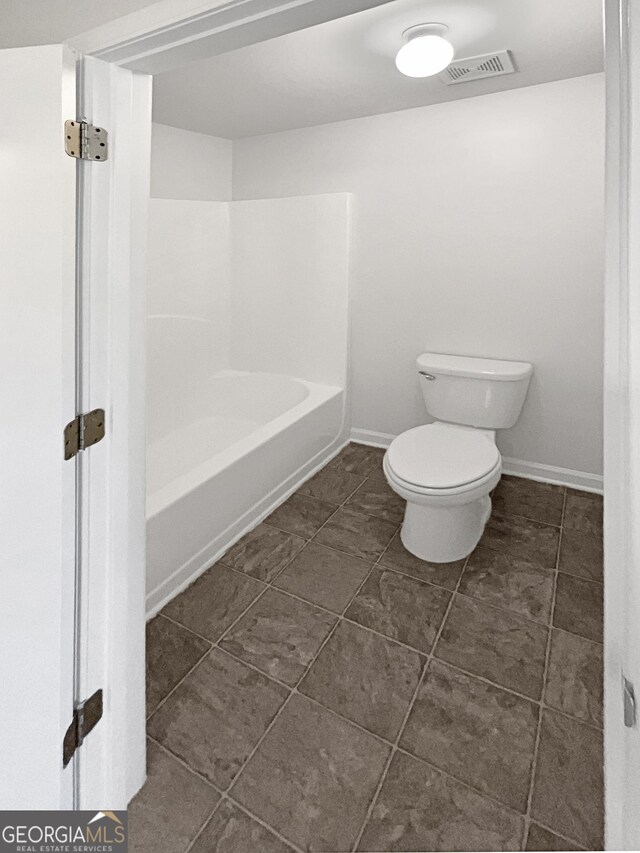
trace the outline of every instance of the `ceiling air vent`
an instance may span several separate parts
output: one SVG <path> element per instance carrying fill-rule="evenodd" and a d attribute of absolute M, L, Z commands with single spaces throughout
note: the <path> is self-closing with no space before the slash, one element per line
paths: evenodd
<path fill-rule="evenodd" d="M 453 61 L 443 72 L 438 75 L 441 80 L 448 85 L 511 73 L 515 71 L 511 57 L 508 50 Z"/>

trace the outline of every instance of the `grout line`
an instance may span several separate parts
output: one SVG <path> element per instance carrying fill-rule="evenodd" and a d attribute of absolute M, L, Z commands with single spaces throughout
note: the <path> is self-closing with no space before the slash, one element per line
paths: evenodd
<path fill-rule="evenodd" d="M 379 473 L 376 466 L 341 504 L 337 505 L 332 513 L 315 532 L 311 538 L 307 539 L 289 531 L 281 531 L 305 540 L 303 547 L 293 555 L 271 580 L 267 582 L 254 578 L 265 587 L 227 628 L 215 642 L 210 640 L 162 613 L 158 614 L 208 643 L 210 647 L 159 704 L 152 714 L 156 712 L 167 700 L 182 682 L 201 662 L 213 648 L 218 648 L 225 654 L 273 681 L 288 690 L 289 694 L 265 731 L 226 790 L 221 793 L 221 798 L 189 846 L 189 851 L 223 800 L 228 800 L 284 842 L 298 850 L 298 848 L 242 805 L 234 800 L 229 794 L 230 789 L 236 784 L 251 759 L 295 693 L 302 696 L 309 701 L 340 719 L 391 747 L 391 751 L 366 815 L 359 834 L 352 849 L 355 850 L 361 839 L 387 775 L 393 756 L 399 751 L 424 764 L 464 786 L 497 803 L 502 807 L 524 818 L 524 845 L 531 821 L 530 810 L 536 767 L 541 728 L 542 710 L 547 707 L 544 700 L 551 640 L 551 633 L 554 628 L 553 621 L 553 613 L 557 580 L 559 569 L 560 548 L 562 537 L 562 526 L 561 522 L 555 570 L 552 569 L 554 581 L 550 614 L 547 626 L 549 632 L 547 642 L 543 679 L 542 698 L 538 701 L 470 672 L 445 661 L 441 661 L 456 670 L 520 697 L 523 699 L 539 706 L 539 715 L 530 781 L 530 787 L 526 815 L 523 815 L 486 792 L 479 790 L 435 766 L 419 756 L 414 755 L 398 745 L 432 660 L 440 660 L 434 653 L 457 594 L 479 601 L 487 607 L 516 616 L 538 625 L 544 625 L 517 613 L 494 606 L 483 601 L 459 592 L 459 587 L 470 558 L 466 559 L 454 590 L 412 576 L 392 566 L 386 566 L 381 562 L 387 552 L 401 525 L 397 525 L 388 543 L 373 563 L 362 557 L 355 557 L 369 566 L 369 570 L 340 613 L 335 612 L 275 586 L 274 583 L 287 568 L 305 549 L 310 542 L 314 540 L 318 533 L 362 486 L 368 480 Z M 338 628 L 342 620 L 406 648 L 426 659 L 423 669 L 394 743 L 390 742 L 314 699 L 299 692 L 298 688 Z M 270 588 L 325 612 L 335 619 L 335 623 L 319 647 L 316 653 L 293 688 L 278 679 L 237 657 L 233 653 L 221 648 L 219 644 L 229 632 Z M 451 595 L 441 623 L 428 656 L 422 651 L 385 635 L 373 629 L 345 617 L 346 612 L 376 568 L 383 568 L 436 588 L 443 589 Z M 208 780 L 150 736 L 152 741 L 190 771 L 220 793 Z M 595 724 L 579 719 L 557 709 L 551 709 L 555 712 L 601 731 Z M 357 556 L 325 544 L 321 546 L 352 557 Z M 246 573 L 225 564 L 227 569 L 247 577 Z M 566 506 L 566 490 L 563 502 L 563 519 Z M 318 501 L 324 500 L 311 495 L 305 496 Z M 383 519 L 379 516 L 369 516 L 391 523 L 388 519 Z M 532 519 L 526 519 L 541 524 L 546 524 Z M 581 638 L 600 645 L 597 641 Z M 554 524 L 545 526 L 556 527 Z M 279 529 L 274 525 L 270 526 Z"/>
<path fill-rule="evenodd" d="M 282 704 L 265 730 L 258 740 L 241 766 L 223 792 L 224 794 L 228 794 L 232 787 L 237 783 L 245 769 L 281 715 L 284 710 L 290 702 L 295 692 L 289 687 L 289 694 L 285 699 Z"/>
<path fill-rule="evenodd" d="M 192 849 L 198 839 L 204 831 L 223 802 L 223 796 L 220 797 L 214 808 L 202 824 L 193 838 L 186 848 L 185 853 L 189 853 Z"/>
<path fill-rule="evenodd" d="M 196 662 L 173 687 L 159 703 L 154 710 L 150 712 L 146 718 L 147 723 L 151 718 L 167 701 L 175 691 L 182 683 L 198 666 L 210 652 L 212 648 L 210 641 L 206 641 L 209 643 L 209 648 L 200 656 Z"/>
<path fill-rule="evenodd" d="M 359 723 L 345 716 L 338 711 L 322 703 L 322 702 L 310 695 L 302 692 L 298 689 L 294 689 L 295 693 L 318 708 L 354 728 L 383 745 L 390 748 L 393 746 L 393 742 Z"/>
<path fill-rule="evenodd" d="M 543 622 L 535 620 L 517 611 L 498 606 L 485 600 L 469 594 L 465 592 L 458 591 L 458 595 L 465 599 L 480 603 L 488 608 L 510 616 L 514 617 L 530 624 L 538 626 L 542 628 L 548 627 L 549 621 Z M 548 570 L 551 578 L 555 580 L 556 571 L 552 568 Z"/>
<path fill-rule="evenodd" d="M 151 741 L 173 759 L 179 763 L 193 775 L 200 780 L 205 782 L 220 796 L 213 809 L 208 815 L 189 844 L 185 851 L 187 853 L 192 850 L 199 838 L 211 822 L 215 814 L 225 802 L 229 803 L 235 808 L 242 812 L 252 820 L 260 825 L 288 846 L 298 853 L 305 853 L 298 846 L 283 836 L 276 830 L 242 804 L 235 800 L 226 793 L 221 791 L 214 786 L 205 778 L 191 768 L 183 761 L 176 756 L 153 738 L 149 737 Z"/>
<path fill-rule="evenodd" d="M 257 751 L 294 695 L 305 695 L 298 692 L 298 688 L 328 643 L 340 624 L 343 615 L 366 582 L 374 568 L 374 564 L 357 588 L 352 596 L 348 601 L 325 638 L 293 688 L 289 687 L 290 693 L 263 734 L 255 745 L 253 749 L 224 793 L 227 794 L 238 781 L 254 755 Z M 335 617 L 337 614 L 331 614 Z"/>
<path fill-rule="evenodd" d="M 604 587 L 604 581 L 600 581 L 593 578 L 589 578 L 582 575 L 578 575 L 564 570 L 558 569 L 558 574 L 564 575 L 568 577 L 575 578 L 582 581 L 593 584 L 597 585 L 599 587 Z M 564 534 L 564 528 L 563 531 Z"/>
<path fill-rule="evenodd" d="M 158 615 L 170 622 L 177 625 L 190 632 L 190 633 L 208 643 L 209 647 L 206 651 L 173 687 L 150 714 L 146 718 L 147 721 L 166 703 L 169 698 L 210 652 L 215 647 L 229 654 L 227 650 L 221 648 L 219 644 L 231 630 L 258 601 L 263 596 L 265 595 L 268 589 L 275 589 L 280 592 L 289 595 L 294 598 L 298 597 L 290 594 L 273 586 L 273 582 L 280 576 L 297 556 L 303 552 L 310 540 L 306 540 L 302 548 L 298 551 L 283 565 L 282 569 L 267 582 L 261 580 L 257 578 L 252 578 L 265 586 L 264 589 L 255 597 L 239 615 L 223 632 L 217 640 L 213 641 L 199 634 L 195 631 L 187 626 L 168 616 L 161 611 Z M 341 613 L 337 614 L 327 610 L 325 612 L 329 613 L 334 617 L 339 616 L 335 624 L 325 641 L 321 646 L 320 650 L 328 640 L 335 630 L 341 617 L 360 590 L 368 578 L 377 562 L 370 564 L 369 571 L 362 582 Z M 344 501 L 342 505 L 337 506 L 334 512 L 325 521 L 320 527 L 316 533 L 327 523 L 344 504 Z M 224 567 L 246 577 L 252 577 L 245 573 L 235 569 L 231 566 L 227 566 L 223 563 Z M 307 667 L 302 677 L 304 676 L 315 660 L 314 658 Z M 273 679 L 289 689 L 289 686 L 275 679 Z M 230 655 L 241 662 L 246 664 L 246 662 L 241 660 L 233 655 Z M 262 674 L 266 675 L 255 667 L 251 667 Z M 303 599 L 298 599 L 306 603 L 311 604 Z M 348 500 L 351 495 L 350 495 L 344 500 Z M 297 535 L 288 533 L 288 535 Z M 325 610 L 324 607 L 319 609 Z"/>
<path fill-rule="evenodd" d="M 582 844 L 572 839 L 567 836 L 562 834 L 551 828 L 547 825 L 538 820 L 532 820 L 531 823 L 534 823 L 552 834 L 557 836 L 563 840 L 575 846 L 580 850 L 584 851 L 588 850 Z"/>
<path fill-rule="evenodd" d="M 322 605 L 310 601 L 294 593 L 271 584 L 264 584 L 265 588 L 256 597 L 223 632 L 215 642 L 163 613 L 159 614 L 169 621 L 188 631 L 211 645 L 211 649 L 216 648 L 262 675 L 267 677 L 284 687 L 291 690 L 291 686 L 282 681 L 276 676 L 261 669 L 236 655 L 220 645 L 235 626 L 270 588 L 275 591 L 309 606 L 317 609 L 335 619 L 344 621 L 381 638 L 388 642 L 398 645 L 425 658 L 431 657 L 458 672 L 516 696 L 531 703 L 551 710 L 571 719 L 576 720 L 598 731 L 602 731 L 602 727 L 591 721 L 580 718 L 545 703 L 542 698 L 535 698 L 456 664 L 438 656 L 433 650 L 429 653 L 382 633 L 371 627 L 358 622 L 345 614 L 366 582 L 376 569 L 388 570 L 421 583 L 447 592 L 451 597 L 451 603 L 455 594 L 467 598 L 472 598 L 464 593 L 438 586 L 429 582 L 410 576 L 379 563 L 380 557 L 376 562 L 369 565 L 369 570 L 365 577 L 351 597 L 345 608 L 340 612 L 330 610 Z M 553 628 L 550 624 L 541 623 L 521 617 L 525 620 L 546 629 Z M 489 605 L 485 606 L 510 615 L 520 616 L 522 615 Z M 556 629 L 598 645 L 602 645 L 595 641 L 573 634 L 562 629 Z M 457 588 L 461 583 L 468 559 L 458 581 Z M 225 567 L 235 572 L 246 577 L 241 571 Z M 305 675 L 311 665 L 305 669 Z M 280 576 L 274 577 L 274 581 Z"/>
<path fill-rule="evenodd" d="M 352 477 L 356 477 L 359 481 L 358 485 L 354 487 L 352 491 L 347 496 L 338 506 L 340 507 L 344 506 L 347 502 L 356 492 L 367 481 L 368 477 L 364 477 L 346 472 L 342 471 Z M 329 503 L 333 503 L 324 498 L 301 491 L 300 494 Z M 325 468 L 316 473 L 319 474 L 326 470 Z M 342 470 L 340 469 L 332 469 L 335 470 Z"/>
<path fill-rule="evenodd" d="M 382 562 L 382 560 L 389 546 L 387 547 L 377 561 L 377 567 L 382 570 L 391 572 L 427 586 L 442 590 L 450 594 L 452 594 L 455 588 L 444 586 L 435 582 L 420 578 L 405 571 L 395 566 Z M 398 531 L 397 530 L 392 539 L 396 536 Z M 444 566 L 451 564 L 440 564 Z"/>
<path fill-rule="evenodd" d="M 523 849 L 525 848 L 531 821 L 531 810 L 537 770 L 537 763 L 540 744 L 544 709 L 543 703 L 546 695 L 549 662 L 550 658 L 557 588 L 558 572 L 562 541 L 564 516 L 566 505 L 566 489 L 565 492 L 561 520 L 561 524 L 556 557 L 556 564 L 553 583 L 549 622 L 542 683 L 541 703 L 538 714 L 538 721 L 531 764 L 529 787 L 524 825 L 522 844 Z"/>
<path fill-rule="evenodd" d="M 295 843 L 288 839 L 251 811 L 245 806 L 226 793 L 222 795 L 222 799 L 230 803 L 244 813 L 251 819 L 265 828 L 270 833 L 276 837 L 289 847 L 298 853 L 305 853 Z"/>
<path fill-rule="evenodd" d="M 214 643 L 214 646 L 219 647 L 219 644 L 237 624 L 268 592 L 272 588 L 269 584 L 265 584 L 265 589 L 260 592 L 247 606 L 238 616 L 236 619 L 225 628 Z"/>
<path fill-rule="evenodd" d="M 179 756 L 175 754 L 167 747 L 151 735 L 147 734 L 146 737 L 151 742 L 193 775 L 201 781 L 205 783 L 217 793 L 221 796 L 222 795 L 222 791 L 200 772 L 192 767 L 183 759 Z"/>
<path fill-rule="evenodd" d="M 567 630 L 551 623 L 551 628 L 555 631 L 557 631 L 579 639 L 585 642 L 594 644 L 602 649 L 604 643 L 593 639 Z"/>
<path fill-rule="evenodd" d="M 249 668 L 258 674 L 267 679 L 284 688 L 289 692 L 294 689 L 291 685 L 286 683 L 276 676 L 269 673 L 266 673 L 255 665 L 245 660 L 222 646 L 216 645 L 214 648 L 235 661 Z"/>
<path fill-rule="evenodd" d="M 235 626 L 269 589 L 273 590 L 323 612 L 335 619 L 344 621 L 394 644 L 425 657 L 431 656 L 454 670 L 537 705 L 548 708 L 569 718 L 577 720 L 601 732 L 601 727 L 591 721 L 576 717 L 563 710 L 546 704 L 542 698 L 535 698 L 442 658 L 433 652 L 427 653 L 423 650 L 382 633 L 345 615 L 351 604 L 363 586 L 376 569 L 388 570 L 421 583 L 447 592 L 453 601 L 454 594 L 480 602 L 490 608 L 509 615 L 513 615 L 542 628 L 549 629 L 553 625 L 533 621 L 515 612 L 496 607 L 459 591 L 448 589 L 408 575 L 379 563 L 381 556 L 375 563 L 369 564 L 369 571 L 349 600 L 342 612 L 332 611 L 322 605 L 310 601 L 294 593 L 271 584 L 264 584 L 265 588 L 259 594 L 223 632 L 217 640 L 213 641 L 174 619 L 161 613 L 163 617 L 210 644 L 212 648 L 218 648 L 239 662 L 244 664 L 288 689 L 292 688 L 272 674 L 265 672 L 256 666 L 239 657 L 220 645 Z M 602 645 L 596 642 L 564 630 L 564 632 L 597 645 Z M 466 562 L 456 587 L 460 586 L 468 560 Z M 230 570 L 246 577 L 241 571 L 226 566 Z M 277 580 L 279 575 L 272 580 Z"/>
<path fill-rule="evenodd" d="M 469 558 L 467 557 L 457 582 L 456 587 L 451 596 L 444 613 L 429 654 L 426 659 L 421 673 L 391 749 L 388 759 L 375 790 L 359 832 L 351 849 L 353 851 L 357 850 L 378 798 L 380 792 L 386 779 L 390 765 L 399 748 L 399 743 L 404 732 L 408 720 L 422 686 L 433 657 L 434 651 L 439 640 L 452 607 L 457 591 L 459 587 Z"/>
<path fill-rule="evenodd" d="M 516 513 L 512 513 L 495 508 L 491 514 L 501 518 L 514 518 L 524 520 L 533 524 L 545 527 L 551 527 L 558 529 L 562 526 L 561 522 L 557 524 L 528 516 Z M 564 505 L 565 496 L 563 496 L 563 507 Z"/>
<path fill-rule="evenodd" d="M 151 735 L 146 737 L 172 759 L 182 766 L 198 779 L 206 784 L 220 795 L 221 799 L 228 799 L 276 835 L 279 833 L 229 794 L 229 789 L 221 790 L 205 776 L 194 768 Z M 500 801 L 492 795 L 479 789 L 426 760 L 422 757 L 409 752 L 406 748 L 398 747 L 397 751 L 426 766 L 463 787 L 492 801 L 501 807 L 519 817 L 525 817 L 522 813 Z M 298 692 L 296 688 L 288 688 L 291 692 L 301 696 L 307 701 L 352 727 L 373 738 L 388 747 L 393 748 L 393 743 L 363 727 L 359 724 L 343 716 L 334 710 L 325 706 L 311 697 Z M 239 771 L 229 787 L 233 786 L 240 776 Z M 294 843 L 281 836 L 286 843 L 295 847 Z M 213 814 L 212 812 L 205 823 L 209 821 Z M 218 802 L 213 811 L 218 808 Z"/>
<path fill-rule="evenodd" d="M 461 674 L 503 691 L 537 706 L 542 704 L 541 699 L 537 699 L 511 688 L 493 681 L 485 676 L 481 675 L 450 662 L 434 653 L 430 656 L 437 662 Z"/>
<path fill-rule="evenodd" d="M 397 752 L 429 768 L 438 774 L 452 781 L 457 785 L 471 791 L 477 795 L 492 802 L 505 811 L 520 819 L 524 822 L 525 816 L 522 812 L 499 799 L 495 795 L 476 787 L 467 781 L 464 781 L 445 770 L 422 757 L 412 753 L 404 747 L 398 746 Z"/>
<path fill-rule="evenodd" d="M 391 543 L 387 545 L 381 555 L 374 561 L 368 560 L 340 550 L 328 545 L 321 544 L 313 542 L 319 547 L 326 548 L 339 554 L 348 556 L 358 560 L 372 568 L 376 568 L 382 571 L 388 571 L 407 578 L 422 584 L 453 594 L 455 588 L 446 587 L 431 581 L 419 578 L 395 566 L 382 562 L 387 551 Z M 551 625 L 554 629 L 578 638 L 587 642 L 593 643 L 601 647 L 603 643 L 599 641 L 554 625 L 551 621 L 553 615 L 551 609 L 549 619 L 545 622 L 538 621 L 528 617 L 517 611 L 498 606 L 483 599 L 465 592 L 458 591 L 457 594 L 464 598 L 477 602 L 486 607 L 523 620 L 537 626 L 548 627 Z M 271 587 L 276 590 L 333 615 L 341 615 L 336 611 L 332 611 L 322 605 L 304 598 L 304 597 L 275 585 L 275 581 L 280 577 L 297 557 L 301 555 L 308 545 L 311 544 L 312 540 L 307 540 L 304 546 L 281 571 L 270 582 L 266 582 L 246 574 L 239 569 L 224 565 L 224 568 L 237 574 L 244 578 L 248 577 L 267 587 Z M 213 641 L 199 634 L 195 631 L 172 617 L 167 616 L 162 610 L 158 615 L 160 615 L 208 642 L 215 644 L 218 641 Z M 549 572 L 553 579 L 556 574 L 556 568 L 545 567 L 541 565 L 537 567 Z M 253 602 L 243 611 L 242 615 L 253 605 L 259 596 L 256 596 Z M 501 551 L 495 553 L 500 553 L 507 557 L 512 556 Z M 600 582 L 592 581 L 591 582 L 601 586 Z M 465 568 L 462 573 L 466 570 L 467 562 L 465 560 Z M 396 530 L 392 539 L 394 538 L 398 531 Z M 560 571 L 559 574 L 567 574 Z M 407 646 L 411 649 L 416 647 Z M 260 594 L 264 594 L 264 589 Z M 368 630 L 374 630 L 369 627 Z M 401 642 L 396 639 L 395 642 Z M 583 578 L 578 579 L 589 580 Z M 466 671 L 459 667 L 462 671 Z M 503 688 L 508 690 L 511 688 Z"/>
<path fill-rule="evenodd" d="M 206 642 L 213 647 L 214 641 L 197 632 L 174 618 L 169 616 L 162 612 L 161 612 L 156 615 L 167 621 L 188 632 L 198 638 Z"/>

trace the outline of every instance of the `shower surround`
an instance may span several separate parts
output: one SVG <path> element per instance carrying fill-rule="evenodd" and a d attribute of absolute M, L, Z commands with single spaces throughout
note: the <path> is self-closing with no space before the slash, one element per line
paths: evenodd
<path fill-rule="evenodd" d="M 349 246 L 349 194 L 326 195 L 238 202 L 210 202 L 154 199 L 150 200 L 147 431 L 147 611 L 152 615 L 331 457 L 345 441 L 349 431 L 347 397 Z"/>

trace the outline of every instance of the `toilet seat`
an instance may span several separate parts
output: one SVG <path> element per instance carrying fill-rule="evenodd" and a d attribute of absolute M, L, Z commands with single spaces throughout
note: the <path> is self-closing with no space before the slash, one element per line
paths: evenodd
<path fill-rule="evenodd" d="M 385 466 L 389 474 L 405 489 L 421 494 L 449 494 L 476 488 L 492 478 L 501 467 L 501 458 L 495 442 L 487 434 L 474 429 L 469 429 L 441 423 L 418 426 L 403 433 L 392 442 L 385 456 Z"/>

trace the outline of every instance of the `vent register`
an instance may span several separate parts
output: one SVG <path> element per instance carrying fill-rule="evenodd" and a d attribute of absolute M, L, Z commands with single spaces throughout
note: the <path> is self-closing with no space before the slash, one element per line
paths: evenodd
<path fill-rule="evenodd" d="M 515 68 L 508 50 L 452 61 L 445 70 L 438 75 L 440 80 L 448 85 L 513 73 Z"/>

